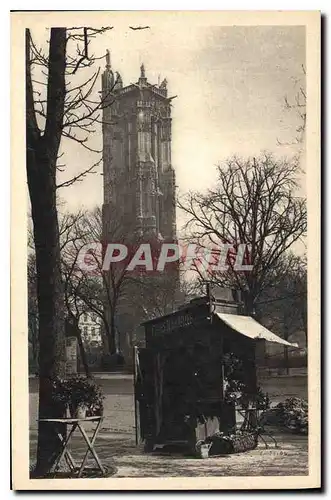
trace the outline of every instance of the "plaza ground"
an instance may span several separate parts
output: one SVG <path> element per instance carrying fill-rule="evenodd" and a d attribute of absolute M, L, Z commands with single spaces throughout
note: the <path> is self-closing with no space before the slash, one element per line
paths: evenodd
<path fill-rule="evenodd" d="M 104 419 L 96 445 L 97 452 L 102 462 L 106 465 L 115 466 L 116 470 L 115 477 L 166 477 L 185 476 L 189 477 L 206 475 L 217 476 L 304 475 L 308 473 L 308 440 L 307 436 L 280 433 L 274 429 L 273 433 L 279 443 L 279 448 L 274 448 L 273 443 L 267 450 L 261 441 L 256 449 L 249 452 L 212 458 L 207 460 L 183 457 L 182 455 L 147 454 L 143 453 L 142 447 L 135 444 L 135 430 L 133 384 L 132 376 L 128 374 L 97 374 L 96 378 L 98 383 L 102 386 L 105 397 Z M 307 398 L 306 376 L 296 375 L 291 377 L 279 376 L 265 381 L 263 389 L 267 390 L 274 403 L 291 396 Z M 31 376 L 30 381 L 30 460 L 33 464 L 35 459 L 37 439 L 37 426 L 38 380 Z M 72 442 L 72 450 L 75 457 L 82 458 L 85 452 L 84 441 L 78 436 L 74 436 Z"/>

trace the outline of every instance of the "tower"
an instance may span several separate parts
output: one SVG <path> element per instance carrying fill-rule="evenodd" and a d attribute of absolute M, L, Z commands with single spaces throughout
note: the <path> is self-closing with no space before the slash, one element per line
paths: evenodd
<path fill-rule="evenodd" d="M 112 70 L 109 51 L 106 53 L 106 68 L 102 75 L 103 143 L 103 168 L 104 188 L 103 211 L 103 241 L 112 242 L 114 238 L 113 229 L 114 220 L 122 227 L 122 234 L 126 234 L 126 240 L 136 241 L 140 239 L 172 242 L 176 240 L 175 185 L 175 173 L 171 163 L 171 102 L 174 97 L 168 97 L 167 79 L 155 85 L 148 82 L 144 65 L 140 66 L 140 75 L 137 82 L 124 86 L 120 74 Z M 117 310 L 116 328 L 120 338 L 121 350 L 123 350 L 123 337 L 131 336 L 134 329 L 141 321 L 148 319 L 134 309 L 134 299 L 126 298 Z M 155 287 L 156 278 L 145 276 L 144 281 Z M 174 284 L 175 289 L 179 281 L 177 274 Z M 157 287 L 164 278 L 160 275 Z"/>
<path fill-rule="evenodd" d="M 114 74 L 111 67 L 109 52 L 107 51 L 106 68 L 102 76 L 102 99 L 105 104 L 103 110 L 103 164 L 104 186 L 104 217 L 108 219 L 112 216 L 107 212 L 110 206 L 116 207 L 116 215 L 128 229 L 133 228 L 138 235 L 152 234 L 165 240 L 173 241 L 176 236 L 175 193 L 175 173 L 171 163 L 171 102 L 172 98 L 168 98 L 167 81 L 154 85 L 148 82 L 143 63 L 140 69 L 140 76 L 137 82 L 124 87 L 119 73 Z"/>

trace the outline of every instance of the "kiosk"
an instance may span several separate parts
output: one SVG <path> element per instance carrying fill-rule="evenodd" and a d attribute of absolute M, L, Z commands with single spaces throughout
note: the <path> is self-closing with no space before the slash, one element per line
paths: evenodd
<path fill-rule="evenodd" d="M 202 440 L 218 431 L 228 431 L 236 427 L 236 411 L 235 404 L 225 398 L 227 381 L 226 374 L 226 359 L 233 356 L 242 363 L 243 382 L 248 392 L 255 395 L 258 387 L 256 372 L 257 363 L 262 362 L 265 341 L 274 342 L 292 346 L 289 342 L 282 339 L 268 330 L 251 317 L 244 314 L 244 306 L 240 299 L 239 294 L 234 291 L 207 286 L 207 294 L 190 302 L 174 313 L 151 320 L 144 323 L 144 347 L 135 348 L 136 443 L 144 442 L 146 451 L 169 445 L 183 446 L 187 449 L 193 451 L 197 442 Z"/>

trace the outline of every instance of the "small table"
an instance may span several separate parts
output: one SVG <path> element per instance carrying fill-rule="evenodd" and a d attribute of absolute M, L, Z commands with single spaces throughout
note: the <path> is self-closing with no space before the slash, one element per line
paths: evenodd
<path fill-rule="evenodd" d="M 105 470 L 94 448 L 94 444 L 102 422 L 104 418 L 101 416 L 91 416 L 93 417 L 77 418 L 51 418 L 39 419 L 39 422 L 46 422 L 54 424 L 54 429 L 62 445 L 62 451 L 55 464 L 54 470 L 55 474 L 63 457 L 65 459 L 72 473 L 78 469 L 78 479 L 82 476 L 89 453 L 93 455 L 95 461 L 102 474 L 105 474 Z M 78 468 L 68 447 L 71 438 L 77 428 L 78 428 L 83 437 L 87 447 L 87 449 L 82 462 Z M 89 438 L 84 428 L 83 423 L 86 422 L 97 422 L 91 441 Z M 63 424 L 67 426 L 72 426 L 65 440 L 57 428 L 57 424 Z"/>

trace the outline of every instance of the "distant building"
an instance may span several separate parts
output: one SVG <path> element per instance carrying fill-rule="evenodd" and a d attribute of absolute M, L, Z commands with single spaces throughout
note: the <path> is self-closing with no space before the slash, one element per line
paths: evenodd
<path fill-rule="evenodd" d="M 95 313 L 91 312 L 87 312 L 82 314 L 79 321 L 79 326 L 82 333 L 82 337 L 83 341 L 86 345 L 96 346 L 102 344 L 101 329 L 101 322 L 100 317 Z"/>

